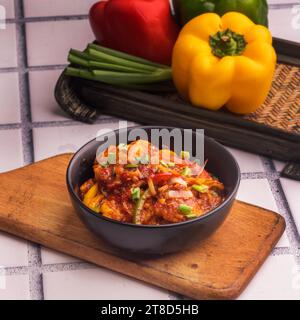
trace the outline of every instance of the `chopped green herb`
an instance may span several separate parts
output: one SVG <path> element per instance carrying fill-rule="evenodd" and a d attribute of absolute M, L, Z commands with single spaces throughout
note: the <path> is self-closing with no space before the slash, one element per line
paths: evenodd
<path fill-rule="evenodd" d="M 138 166 L 138 164 L 128 164 L 124 166 L 127 168 L 137 168 Z"/>
<path fill-rule="evenodd" d="M 190 159 L 190 153 L 187 151 L 181 151 L 180 155 L 182 159 L 188 159 L 186 160 Z"/>
<path fill-rule="evenodd" d="M 108 164 L 107 162 L 102 162 L 100 163 L 99 163 L 101 167 L 105 168 L 109 165 Z"/>
<path fill-rule="evenodd" d="M 193 185 L 192 188 L 197 191 L 201 193 L 206 193 L 209 189 L 209 187 L 205 185 Z"/>
<path fill-rule="evenodd" d="M 145 203 L 148 198 L 149 196 L 150 198 L 150 192 L 148 188 L 141 196 L 136 203 L 136 205 L 133 214 L 133 223 L 136 224 L 141 224 L 141 213 L 143 209 Z"/>
<path fill-rule="evenodd" d="M 163 165 L 163 166 L 168 168 L 168 164 L 163 160 L 160 160 L 160 164 Z"/>
<path fill-rule="evenodd" d="M 142 158 L 137 156 L 136 155 L 135 159 L 137 163 L 140 163 Z"/>
<path fill-rule="evenodd" d="M 197 217 L 197 215 L 193 214 L 189 214 L 185 216 L 189 219 L 193 219 Z"/>
<path fill-rule="evenodd" d="M 192 214 L 192 207 L 182 204 L 177 208 L 183 213 L 183 214 L 188 215 Z"/>
<path fill-rule="evenodd" d="M 109 153 L 108 156 L 108 163 L 111 164 L 115 164 L 116 162 L 116 153 Z"/>
<path fill-rule="evenodd" d="M 133 201 L 136 201 L 140 199 L 140 197 L 141 191 L 139 187 L 137 187 L 132 189 L 131 190 L 131 197 Z"/>
<path fill-rule="evenodd" d="M 189 167 L 185 167 L 181 173 L 183 176 L 191 176 L 192 172 L 190 168 Z"/>

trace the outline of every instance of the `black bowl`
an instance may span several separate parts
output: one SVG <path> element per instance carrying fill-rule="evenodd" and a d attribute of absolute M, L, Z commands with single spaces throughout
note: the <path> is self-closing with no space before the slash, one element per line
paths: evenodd
<path fill-rule="evenodd" d="M 221 145 L 210 138 L 205 137 L 204 144 L 204 148 L 205 158 L 209 160 L 207 166 L 208 171 L 218 177 L 225 186 L 225 201 L 218 207 L 204 215 L 195 219 L 180 223 L 155 226 L 145 226 L 119 222 L 102 216 L 94 212 L 83 204 L 78 195 L 79 186 L 85 181 L 93 176 L 92 166 L 95 158 L 97 148 L 103 143 L 95 139 L 91 141 L 84 146 L 75 154 L 70 162 L 67 172 L 67 184 L 73 206 L 81 219 L 90 230 L 115 248 L 121 249 L 123 253 L 136 253 L 144 255 L 160 255 L 177 252 L 198 243 L 211 234 L 221 225 L 229 213 L 236 196 L 240 181 L 240 172 L 238 164 L 232 155 Z M 157 127 L 135 127 L 134 129 L 140 128 L 146 130 L 150 134 L 150 129 L 163 129 L 163 127 Z M 115 131 L 115 133 L 118 139 L 120 131 Z M 192 152 L 185 147 L 184 150 Z M 164 128 L 172 130 L 173 128 Z M 197 134 L 193 132 L 193 136 Z"/>

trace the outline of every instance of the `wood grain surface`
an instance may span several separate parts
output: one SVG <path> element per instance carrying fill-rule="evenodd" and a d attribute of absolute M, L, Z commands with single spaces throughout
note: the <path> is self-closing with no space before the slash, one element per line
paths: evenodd
<path fill-rule="evenodd" d="M 225 223 L 210 237 L 191 249 L 183 252 L 154 259 L 144 259 L 131 257 L 124 252 L 120 255 L 117 251 L 109 247 L 87 230 L 75 213 L 70 203 L 65 181 L 66 168 L 72 155 L 66 154 L 45 160 L 23 168 L 0 175 L 0 229 L 7 232 L 41 244 L 45 246 L 96 264 L 115 271 L 196 299 L 230 299 L 238 297 L 270 253 L 272 249 L 280 238 L 285 228 L 285 220 L 279 215 L 270 211 L 237 201 Z"/>

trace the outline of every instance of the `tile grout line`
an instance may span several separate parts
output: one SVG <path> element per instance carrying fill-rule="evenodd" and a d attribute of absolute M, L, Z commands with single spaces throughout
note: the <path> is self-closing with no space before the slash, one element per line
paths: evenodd
<path fill-rule="evenodd" d="M 269 5 L 269 9 L 272 10 L 288 9 L 292 9 L 295 5 L 300 5 L 300 2 L 298 1 L 292 1 L 294 2 L 286 3 L 270 4 Z"/>
<path fill-rule="evenodd" d="M 30 296 L 32 300 L 44 300 L 43 280 L 42 269 L 41 246 L 37 244 L 33 243 L 28 243 L 28 257 L 29 273 L 28 271 L 29 278 L 29 282 Z"/>
<path fill-rule="evenodd" d="M 20 104 L 21 123 L 23 154 L 24 163 L 27 164 L 34 162 L 33 151 L 33 147 L 32 134 L 31 129 L 29 125 L 31 122 L 30 99 L 29 86 L 28 74 L 26 70 L 27 64 L 27 53 L 26 42 L 25 25 L 18 25 L 16 34 L 17 40 L 17 53 L 19 77 Z M 16 16 L 23 15 L 22 1 L 20 0 L 15 0 L 15 12 Z"/>
<path fill-rule="evenodd" d="M 86 14 L 81 14 L 77 15 L 67 15 L 55 16 L 57 15 L 52 16 L 26 17 L 22 16 L 22 17 L 9 18 L 4 21 L 9 24 L 22 24 L 27 23 L 46 22 L 61 21 L 88 20 L 88 15 Z"/>
<path fill-rule="evenodd" d="M 293 253 L 291 252 L 291 248 L 289 247 L 277 247 L 273 249 L 271 253 L 272 256 L 287 255 L 292 255 Z"/>
<path fill-rule="evenodd" d="M 88 269 L 101 268 L 101 267 L 88 262 L 82 261 L 78 261 L 80 262 L 74 262 L 58 263 L 48 264 L 36 263 L 29 266 L 24 266 L 6 267 L 4 268 L 6 277 L 7 276 L 20 275 L 24 275 L 29 274 L 33 272 L 41 274 L 44 272 L 61 272 L 66 271 L 83 270 Z M 36 259 L 36 256 L 34 252 L 29 258 L 32 259 Z"/>
<path fill-rule="evenodd" d="M 16 32 L 17 52 L 19 79 L 20 105 L 22 141 L 23 151 L 23 160 L 25 165 L 34 162 L 33 141 L 31 122 L 30 97 L 29 88 L 29 82 L 27 68 L 27 59 L 26 36 L 25 23 L 16 24 Z M 40 246 L 32 243 L 28 242 L 28 254 L 29 276 L 29 282 L 30 298 L 34 300 L 42 300 L 44 295 L 43 290 L 42 274 L 37 270 L 41 265 L 41 257 Z M 14 0 L 16 18 L 22 18 L 24 14 L 23 0 Z"/>
<path fill-rule="evenodd" d="M 51 65 L 44 65 L 28 66 L 24 67 L 22 71 L 24 71 L 27 73 L 30 71 L 47 71 L 62 70 L 68 65 L 66 64 L 55 64 Z M 3 73 L 9 73 L 20 72 L 20 68 L 16 67 L 0 67 L 0 74 Z"/>
<path fill-rule="evenodd" d="M 77 121 L 69 118 L 69 120 L 48 121 L 34 122 L 32 123 L 32 127 L 35 128 L 42 128 L 57 127 L 78 126 L 82 126 L 86 125 L 90 126 L 104 124 L 115 124 L 119 122 L 121 120 L 105 115 L 101 115 L 98 119 L 91 124 Z M 66 115 L 67 119 L 68 115 Z"/>
<path fill-rule="evenodd" d="M 0 130 L 6 131 L 4 130 L 10 130 L 21 129 L 22 125 L 21 127 L 21 123 L 8 123 L 6 124 L 0 124 Z"/>
<path fill-rule="evenodd" d="M 280 180 L 280 176 L 274 180 L 267 178 L 269 184 L 279 212 L 286 220 L 286 231 L 290 244 L 290 251 L 294 256 L 298 265 L 300 265 L 300 259 L 299 255 L 300 241 L 299 234 L 291 211 L 283 189 Z M 272 160 L 268 158 L 262 157 L 261 158 L 264 168 L 267 173 L 272 173 L 277 171 Z"/>
<path fill-rule="evenodd" d="M 55 128 L 73 126 L 93 125 L 108 124 L 113 124 L 118 123 L 119 120 L 114 118 L 107 115 L 103 115 L 94 122 L 91 124 L 75 121 L 77 120 L 70 119 L 68 120 L 66 114 L 66 120 L 47 121 L 33 122 L 27 122 L 27 129 L 31 130 L 35 128 L 49 128 L 53 127 Z M 0 122 L 0 130 L 9 130 L 20 129 L 25 126 L 21 123 L 11 123 L 1 124 Z"/>
<path fill-rule="evenodd" d="M 264 172 L 242 172 L 241 175 L 241 179 L 244 180 L 254 180 L 269 179 L 273 180 L 278 179 L 279 175 L 279 173 L 277 172 L 268 172 L 262 171 Z"/>

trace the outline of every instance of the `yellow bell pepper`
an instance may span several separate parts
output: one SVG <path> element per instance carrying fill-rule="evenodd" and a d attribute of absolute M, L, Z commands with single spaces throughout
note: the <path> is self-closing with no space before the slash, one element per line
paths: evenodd
<path fill-rule="evenodd" d="M 199 16 L 190 21 L 182 30 L 176 43 L 173 52 L 172 70 L 174 83 L 181 96 L 196 106 L 213 110 L 217 110 L 224 106 L 232 112 L 240 114 L 245 114 L 253 112 L 262 105 L 267 96 L 271 86 L 276 64 L 276 54 L 272 44 L 272 35 L 266 27 L 254 24 L 251 20 L 244 15 L 236 12 L 230 12 L 221 17 L 214 13 L 207 13 Z"/>
<path fill-rule="evenodd" d="M 98 185 L 96 182 L 88 191 L 84 196 L 83 203 L 87 206 L 88 206 L 90 201 L 97 195 L 98 191 Z"/>

